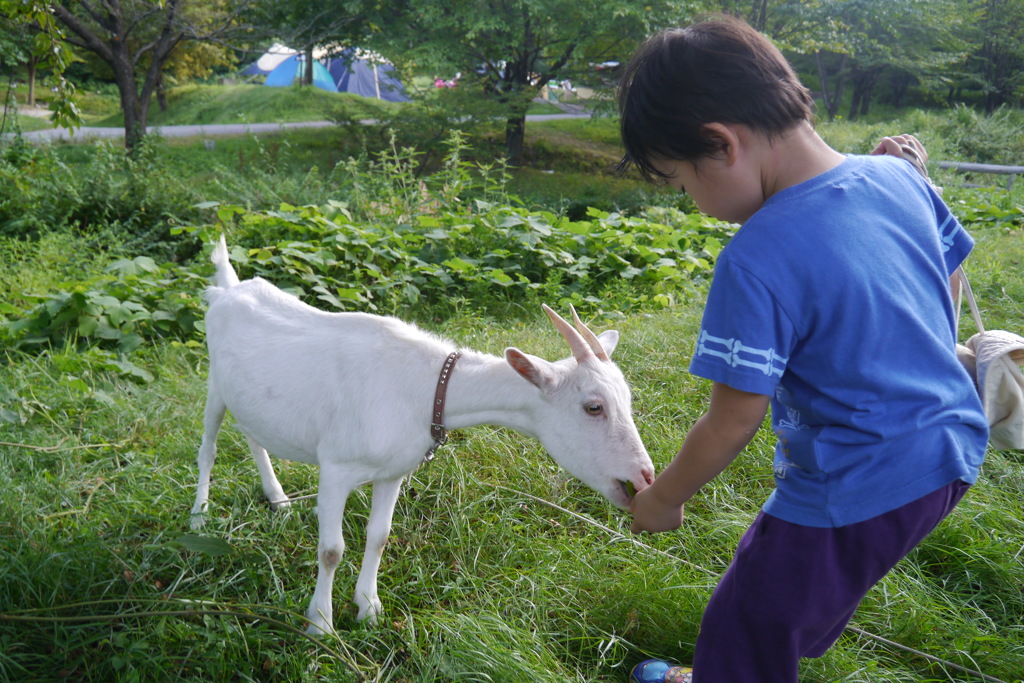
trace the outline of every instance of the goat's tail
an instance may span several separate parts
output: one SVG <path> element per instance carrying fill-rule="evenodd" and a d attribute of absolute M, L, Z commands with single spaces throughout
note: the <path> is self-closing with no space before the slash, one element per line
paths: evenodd
<path fill-rule="evenodd" d="M 231 265 L 224 235 L 222 234 L 211 255 L 211 259 L 216 268 L 216 271 L 214 279 L 216 287 L 225 288 L 229 288 L 239 284 L 239 279 L 235 271 Z"/>

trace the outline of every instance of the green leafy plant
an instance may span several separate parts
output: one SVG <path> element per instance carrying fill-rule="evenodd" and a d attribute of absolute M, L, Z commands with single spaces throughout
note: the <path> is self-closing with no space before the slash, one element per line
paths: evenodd
<path fill-rule="evenodd" d="M 113 262 L 101 275 L 73 285 L 56 294 L 30 297 L 40 301 L 24 313 L 9 304 L 0 305 L 0 312 L 10 319 L 0 324 L 0 332 L 17 347 L 75 345 L 86 346 L 93 344 L 127 353 L 139 347 L 145 339 L 166 338 L 188 339 L 203 327 L 199 295 L 203 280 L 187 269 L 176 269 L 157 265 L 149 256 Z"/>
<path fill-rule="evenodd" d="M 222 229 L 229 234 L 233 257 L 245 273 L 265 277 L 313 302 L 339 309 L 358 309 L 390 313 L 428 306 L 437 316 L 451 310 L 453 301 L 490 314 L 511 304 L 528 305 L 541 301 L 570 302 L 604 310 L 671 306 L 678 292 L 692 287 L 693 277 L 707 275 L 719 250 L 732 234 L 734 226 L 672 209 L 653 211 L 646 217 L 630 217 L 592 210 L 587 220 L 575 221 L 551 213 L 479 201 L 452 209 L 433 207 L 399 224 L 358 222 L 340 205 L 296 207 L 284 206 L 278 211 L 247 211 L 239 207 L 217 207 L 221 225 L 195 231 L 206 241 Z"/>

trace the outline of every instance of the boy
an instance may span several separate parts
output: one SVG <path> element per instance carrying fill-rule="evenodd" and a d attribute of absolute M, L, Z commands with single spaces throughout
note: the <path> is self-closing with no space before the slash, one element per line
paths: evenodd
<path fill-rule="evenodd" d="M 655 35 L 642 46 L 625 72 L 619 95 L 625 166 L 634 165 L 649 179 L 659 179 L 690 194 L 703 213 L 742 225 L 717 262 L 690 371 L 713 382 L 709 408 L 688 433 L 680 451 L 652 485 L 635 496 L 633 531 L 663 532 L 680 527 L 684 503 L 726 467 L 753 438 L 770 406 L 777 443 L 774 465 L 776 488 L 740 543 L 703 616 L 691 674 L 659 662 L 638 666 L 633 680 L 689 680 L 698 683 L 796 683 L 800 657 L 819 657 L 836 641 L 867 591 L 951 511 L 978 474 L 989 433 L 975 386 L 956 358 L 951 276 L 974 244 L 931 186 L 905 160 L 887 156 L 845 156 L 829 148 L 812 128 L 811 98 L 777 48 L 742 21 L 721 17 Z"/>

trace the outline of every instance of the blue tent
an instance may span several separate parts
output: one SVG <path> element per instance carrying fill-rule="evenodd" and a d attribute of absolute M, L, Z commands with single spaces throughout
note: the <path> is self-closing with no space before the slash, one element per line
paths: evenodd
<path fill-rule="evenodd" d="M 292 55 L 299 54 L 296 50 L 287 47 L 279 43 L 274 43 L 261 57 L 240 73 L 249 76 L 267 75 L 282 62 Z"/>
<path fill-rule="evenodd" d="M 397 77 L 393 66 L 381 57 L 351 48 L 344 51 L 339 55 L 328 59 L 327 68 L 338 91 L 395 102 L 405 102 L 410 100 L 403 85 Z"/>
<path fill-rule="evenodd" d="M 287 58 L 271 71 L 267 76 L 265 85 L 275 87 L 286 87 L 291 85 L 295 80 L 303 75 L 302 71 L 305 67 L 305 55 L 297 54 Z M 320 61 L 314 59 L 313 66 L 313 85 L 322 89 L 334 92 L 338 91 L 332 76 Z"/>

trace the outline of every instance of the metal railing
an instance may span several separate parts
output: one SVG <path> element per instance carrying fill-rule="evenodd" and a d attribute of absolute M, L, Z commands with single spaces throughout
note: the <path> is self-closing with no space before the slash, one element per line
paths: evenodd
<path fill-rule="evenodd" d="M 1014 180 L 1017 175 L 1024 175 L 1024 166 L 1014 166 L 958 162 L 938 161 L 937 165 L 939 168 L 968 173 L 982 173 L 1008 175 L 1007 185 L 1006 187 L 1008 191 L 1012 189 Z"/>

